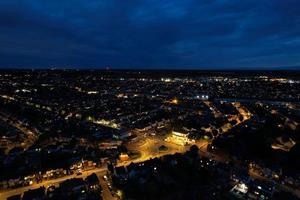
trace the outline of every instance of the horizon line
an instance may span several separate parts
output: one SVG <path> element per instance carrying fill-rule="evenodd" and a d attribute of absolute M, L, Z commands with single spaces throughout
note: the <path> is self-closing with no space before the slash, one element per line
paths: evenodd
<path fill-rule="evenodd" d="M 160 66 L 154 67 L 117 67 L 106 65 L 108 66 L 89 66 L 85 67 L 81 66 L 27 66 L 29 67 L 21 66 L 0 66 L 0 70 L 55 70 L 106 70 L 110 71 L 119 70 L 132 70 L 136 71 L 153 70 L 164 70 L 168 71 L 177 70 L 183 71 L 187 70 L 196 71 L 232 71 L 230 70 L 237 71 L 274 71 L 272 70 L 279 71 L 300 71 L 300 66 L 274 66 L 266 67 L 268 66 L 262 67 L 158 67 Z"/>

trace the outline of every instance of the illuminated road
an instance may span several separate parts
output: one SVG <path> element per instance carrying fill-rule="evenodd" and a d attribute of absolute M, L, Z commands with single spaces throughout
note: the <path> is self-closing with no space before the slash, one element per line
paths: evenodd
<path fill-rule="evenodd" d="M 97 174 L 102 188 L 103 189 L 102 194 L 103 199 L 106 200 L 117 200 L 117 198 L 112 196 L 111 192 L 108 187 L 107 181 L 104 180 L 103 177 L 107 172 L 106 170 L 104 171 L 102 171 Z"/>
<path fill-rule="evenodd" d="M 234 127 L 250 119 L 252 114 L 250 112 L 245 106 L 242 106 L 240 102 L 233 101 L 235 102 L 231 102 L 231 105 L 240 113 L 236 115 L 231 115 L 227 117 L 229 123 L 228 123 L 223 124 L 220 128 L 210 127 L 205 130 L 208 132 L 212 132 L 213 129 L 217 130 L 219 132 L 218 135 L 221 134 L 223 134 L 227 132 Z M 209 108 L 216 118 L 218 118 L 224 116 L 213 104 L 212 102 L 208 101 L 203 101 L 205 105 Z M 235 125 L 231 123 L 234 121 L 236 121 Z M 241 117 L 242 119 L 239 118 Z"/>
<path fill-rule="evenodd" d="M 145 161 L 151 158 L 159 157 L 170 154 L 179 153 L 183 153 L 189 149 L 189 146 L 181 146 L 174 144 L 165 142 L 162 138 L 154 137 L 145 138 L 142 140 L 141 138 L 133 143 L 129 143 L 128 148 L 131 150 L 140 151 L 142 156 L 137 159 L 118 163 L 118 166 L 122 166 L 130 164 L 132 162 L 136 163 Z M 108 181 L 103 180 L 103 176 L 107 173 L 107 169 L 103 167 L 88 171 L 84 172 L 79 176 L 73 175 L 67 176 L 53 180 L 45 181 L 41 183 L 30 186 L 4 191 L 0 192 L 0 200 L 5 199 L 10 196 L 21 194 L 30 189 L 34 189 L 38 188 L 42 186 L 47 187 L 51 185 L 58 185 L 59 183 L 72 178 L 85 178 L 92 173 L 96 173 L 100 181 L 103 191 L 102 196 L 104 200 L 115 200 L 118 198 L 113 197 L 108 187 Z M 206 157 L 210 158 L 216 161 L 224 163 L 229 160 L 227 155 L 220 155 L 207 151 L 207 147 L 210 141 L 202 140 L 195 143 L 199 148 L 200 155 Z M 250 169 L 249 174 L 253 179 L 267 180 L 271 180 L 267 178 L 260 175 L 254 171 Z M 286 186 L 280 184 L 276 184 L 282 189 L 289 190 L 298 196 L 300 196 L 300 191 L 292 189 Z M 162 145 L 165 145 L 168 149 L 168 150 L 161 152 L 157 149 Z"/>
<path fill-rule="evenodd" d="M 131 164 L 131 162 L 135 163 L 142 162 L 149 159 L 154 158 L 161 157 L 165 155 L 169 155 L 177 153 L 184 153 L 188 150 L 189 150 L 190 146 L 183 146 L 172 143 L 166 142 L 163 137 L 156 136 L 152 136 L 146 137 L 142 136 L 144 137 L 139 137 L 139 139 L 133 142 L 130 142 L 126 145 L 129 151 L 136 151 L 141 153 L 141 155 L 139 158 L 132 160 L 120 162 L 119 161 L 118 166 Z M 199 148 L 206 151 L 206 148 L 209 143 L 209 141 L 204 140 L 200 140 L 195 143 Z M 159 147 L 163 145 L 163 146 L 167 147 L 167 150 L 163 151 L 159 151 Z"/>
<path fill-rule="evenodd" d="M 26 149 L 33 145 L 38 138 L 40 134 L 37 130 L 31 130 L 25 127 L 21 122 L 17 120 L 13 121 L 9 120 L 9 118 L 6 113 L 0 112 L 0 120 L 1 120 L 5 122 L 11 126 L 12 126 L 19 130 L 26 135 L 27 138 L 20 144 L 14 144 L 15 146 L 11 146 L 10 150 L 11 149 L 16 146 L 22 146 L 25 150 Z M 9 149 L 6 150 L 9 151 Z"/>
<path fill-rule="evenodd" d="M 104 168 L 97 168 L 95 169 L 83 172 L 82 171 L 82 175 L 75 175 L 75 174 L 59 178 L 51 180 L 44 181 L 40 183 L 34 184 L 30 186 L 27 186 L 9 190 L 1 191 L 0 194 L 0 199 L 3 200 L 4 200 L 9 197 L 12 196 L 16 195 L 21 194 L 31 189 L 36 189 L 43 186 L 47 188 L 48 187 L 51 185 L 53 185 L 57 186 L 59 183 L 64 181 L 68 179 L 75 178 L 85 178 L 93 173 L 96 173 L 101 179 L 101 173 L 105 172 L 108 169 Z M 98 175 L 100 172 L 100 176 Z"/>
<path fill-rule="evenodd" d="M 166 142 L 163 138 L 159 138 L 155 136 L 153 137 L 142 137 L 134 142 L 127 143 L 127 147 L 129 151 L 137 151 L 141 153 L 140 157 L 136 159 L 128 161 L 125 161 L 118 163 L 118 166 L 123 165 L 127 165 L 131 163 L 131 162 L 136 163 L 151 159 L 152 158 L 161 157 L 165 155 L 178 153 L 182 153 L 186 152 L 189 148 L 188 146 L 181 146 L 174 144 Z M 159 147 L 163 145 L 169 148 L 165 151 L 159 151 Z"/>
<path fill-rule="evenodd" d="M 203 101 L 204 104 L 211 110 L 215 117 L 216 118 L 222 117 L 224 115 L 211 103 L 213 102 L 207 101 Z"/>

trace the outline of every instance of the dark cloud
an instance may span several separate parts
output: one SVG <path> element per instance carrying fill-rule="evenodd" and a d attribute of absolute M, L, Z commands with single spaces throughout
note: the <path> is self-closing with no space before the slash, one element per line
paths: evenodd
<path fill-rule="evenodd" d="M 212 67 L 216 68 L 231 67 L 238 68 L 300 65 L 300 1 L 296 0 L 203 0 L 133 0 L 129 1 L 117 0 L 102 1 L 98 0 L 53 0 L 49 1 L 31 0 L 1 0 L 0 5 L 0 66 L 7 67 L 43 67 L 54 66 L 101 67 L 108 66 L 130 68 L 173 68 L 207 68 Z"/>

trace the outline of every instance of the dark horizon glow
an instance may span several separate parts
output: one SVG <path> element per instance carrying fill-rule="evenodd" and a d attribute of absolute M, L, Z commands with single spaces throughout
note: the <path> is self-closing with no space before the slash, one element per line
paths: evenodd
<path fill-rule="evenodd" d="M 0 0 L 0 68 L 47 68 L 55 66 L 65 68 L 104 68 L 109 65 L 112 69 L 208 69 L 290 69 L 290 65 L 294 69 L 300 69 L 300 0 L 294 0 L 172 0 L 133 0 L 129 1 L 113 0 L 106 1 L 102 0 L 51 0 L 46 1 L 34 0 Z"/>

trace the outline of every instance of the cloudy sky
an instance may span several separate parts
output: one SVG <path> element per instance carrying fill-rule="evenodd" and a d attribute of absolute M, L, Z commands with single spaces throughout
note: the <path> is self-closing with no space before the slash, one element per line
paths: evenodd
<path fill-rule="evenodd" d="M 300 0 L 0 0 L 0 67 L 47 67 L 52 66 L 90 68 L 110 66 L 114 68 L 165 68 L 169 69 L 178 68 L 210 69 L 217 68 L 239 68 L 237 69 L 283 67 L 290 66 L 300 66 Z"/>

